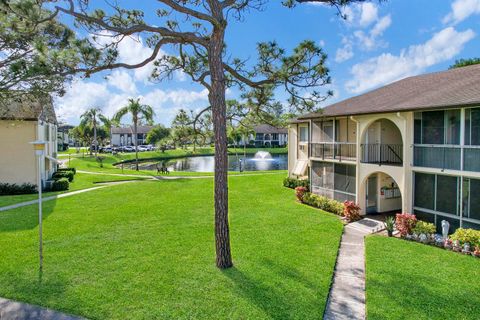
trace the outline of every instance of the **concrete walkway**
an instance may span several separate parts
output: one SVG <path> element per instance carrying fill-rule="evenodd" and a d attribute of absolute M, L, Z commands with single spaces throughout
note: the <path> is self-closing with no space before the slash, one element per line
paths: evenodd
<path fill-rule="evenodd" d="M 131 182 L 142 181 L 140 180 L 130 180 L 128 181 L 117 181 L 104 183 L 103 182 L 101 186 L 84 189 L 79 190 L 65 193 L 52 196 L 42 197 L 42 202 L 50 201 L 56 199 L 67 197 L 79 194 L 96 190 L 108 187 L 114 185 L 126 183 Z M 6 206 L 0 207 L 0 212 L 8 210 L 14 209 L 25 206 L 33 205 L 38 203 L 38 199 L 27 201 Z M 4 320 L 1 317 L 0 320 Z"/>
<path fill-rule="evenodd" d="M 324 320 L 344 320 L 366 319 L 365 298 L 365 248 L 364 237 L 369 234 L 380 231 L 384 228 L 383 223 L 370 219 L 366 218 L 359 221 L 349 224 L 345 226 L 337 259 L 332 286 L 330 292 L 324 316 Z"/>
<path fill-rule="evenodd" d="M 0 320 L 81 320 L 85 318 L 82 318 L 68 315 L 55 311 L 45 308 L 33 305 L 18 302 L 6 299 L 0 298 Z"/>

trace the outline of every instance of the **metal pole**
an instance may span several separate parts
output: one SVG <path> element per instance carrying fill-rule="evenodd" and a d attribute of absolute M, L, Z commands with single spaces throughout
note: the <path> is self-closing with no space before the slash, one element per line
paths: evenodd
<path fill-rule="evenodd" d="M 41 173 L 42 157 L 38 155 L 38 179 L 37 183 L 38 187 L 38 200 L 39 222 L 39 268 L 40 276 L 42 275 L 43 271 L 43 252 L 42 221 L 42 194 Z"/>

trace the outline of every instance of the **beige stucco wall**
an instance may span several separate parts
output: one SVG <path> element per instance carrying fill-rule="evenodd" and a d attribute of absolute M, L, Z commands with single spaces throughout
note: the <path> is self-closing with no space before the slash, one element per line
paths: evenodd
<path fill-rule="evenodd" d="M 29 142 L 36 140 L 37 130 L 37 122 L 33 121 L 8 121 L 0 120 L 0 148 L 1 152 L 0 161 L 0 182 L 7 183 L 23 183 L 27 182 L 36 184 L 37 171 L 36 158 L 34 152 L 33 147 Z"/>
<path fill-rule="evenodd" d="M 15 183 L 31 183 L 36 184 L 38 163 L 35 154 L 34 149 L 30 142 L 37 140 L 41 140 L 46 141 L 45 154 L 56 159 L 57 151 L 57 129 L 56 125 L 49 123 L 39 123 L 36 121 L 14 121 L 0 120 L 0 148 L 1 152 L 0 161 L 0 182 Z M 56 169 L 57 164 L 45 158 L 42 162 L 42 169 L 41 176 L 43 181 L 49 179 Z"/>

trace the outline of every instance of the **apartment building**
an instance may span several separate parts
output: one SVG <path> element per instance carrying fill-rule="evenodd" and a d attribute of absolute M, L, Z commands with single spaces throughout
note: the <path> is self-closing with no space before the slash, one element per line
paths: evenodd
<path fill-rule="evenodd" d="M 419 219 L 432 222 L 439 226 L 442 220 L 448 220 L 453 228 L 463 227 L 480 228 L 480 171 L 480 64 L 446 71 L 410 77 L 358 96 L 327 106 L 319 112 L 304 115 L 291 122 L 289 128 L 289 176 L 310 179 L 312 192 L 342 201 L 352 199 L 360 205 L 363 214 L 407 212 L 415 213 Z"/>

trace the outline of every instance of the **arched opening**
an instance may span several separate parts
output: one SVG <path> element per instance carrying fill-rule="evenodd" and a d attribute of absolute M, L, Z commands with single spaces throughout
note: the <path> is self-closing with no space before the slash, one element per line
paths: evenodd
<path fill-rule="evenodd" d="M 362 136 L 361 153 L 361 162 L 366 163 L 393 165 L 403 165 L 403 142 L 402 135 L 398 127 L 391 120 L 385 119 L 378 119 L 370 124 Z"/>
<path fill-rule="evenodd" d="M 394 214 L 402 212 L 402 195 L 398 184 L 391 176 L 383 172 L 375 172 L 368 176 L 363 183 L 364 183 L 365 193 L 365 213 L 368 214 L 386 214 L 384 215 Z"/>

